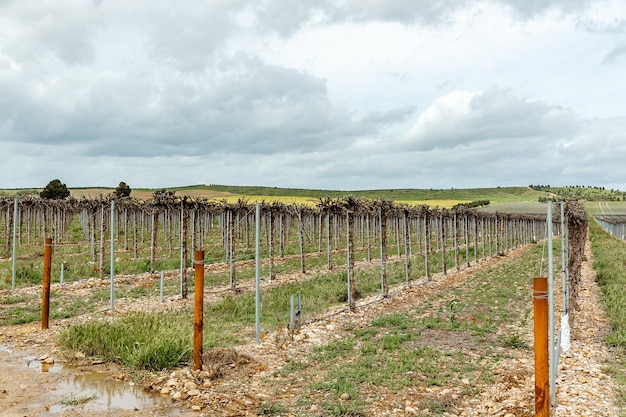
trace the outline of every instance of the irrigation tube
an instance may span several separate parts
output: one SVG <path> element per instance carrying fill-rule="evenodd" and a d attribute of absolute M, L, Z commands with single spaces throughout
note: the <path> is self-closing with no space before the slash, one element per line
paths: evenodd
<path fill-rule="evenodd" d="M 111 209 L 110 230 L 111 244 L 110 267 L 110 311 L 114 311 L 114 278 L 115 274 L 114 270 L 115 264 L 115 249 L 114 245 L 115 231 L 115 200 L 111 200 Z"/>
<path fill-rule="evenodd" d="M 14 199 L 13 223 L 13 232 L 12 253 L 13 257 L 12 258 L 12 290 L 14 290 L 16 285 L 16 260 L 17 256 L 16 251 L 17 251 L 16 240 L 18 217 L 18 200 L 17 195 Z"/>
<path fill-rule="evenodd" d="M 256 231 L 255 236 L 255 285 L 255 332 L 257 345 L 260 345 L 260 312 L 261 308 L 260 299 L 260 204 L 256 203 L 255 220 Z"/>

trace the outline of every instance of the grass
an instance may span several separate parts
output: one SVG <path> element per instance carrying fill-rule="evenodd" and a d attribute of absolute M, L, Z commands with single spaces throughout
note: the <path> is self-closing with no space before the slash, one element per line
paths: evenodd
<path fill-rule="evenodd" d="M 94 394 L 90 395 L 82 395 L 76 396 L 73 394 L 68 397 L 63 399 L 60 403 L 61 405 L 74 407 L 77 406 L 82 405 L 97 398 L 97 395 Z"/>
<path fill-rule="evenodd" d="M 366 326 L 345 324 L 341 338 L 313 349 L 307 357 L 290 364 L 272 376 L 271 385 L 286 385 L 302 379 L 301 373 L 306 372 L 305 378 L 312 381 L 308 386 L 306 400 L 301 400 L 299 406 L 306 411 L 312 404 L 320 404 L 326 415 L 364 415 L 374 399 L 371 394 L 380 389 L 393 392 L 403 397 L 417 387 L 423 387 L 418 410 L 429 410 L 428 416 L 442 416 L 453 411 L 463 396 L 474 396 L 481 385 L 493 383 L 493 367 L 497 366 L 506 350 L 529 350 L 529 345 L 513 323 L 523 328 L 530 326 L 528 308 L 531 301 L 528 295 L 532 277 L 536 275 L 541 259 L 542 246 L 537 245 L 529 249 L 522 257 L 476 273 L 456 288 L 429 296 L 407 309 L 374 317 Z M 427 389 L 432 387 L 460 393 L 456 396 L 429 396 Z M 347 393 L 351 401 L 342 401 L 341 397 Z"/>
<path fill-rule="evenodd" d="M 262 416 L 277 416 L 286 413 L 287 409 L 283 405 L 279 403 L 269 402 L 263 402 L 259 408 L 257 415 Z"/>
<path fill-rule="evenodd" d="M 59 338 L 62 348 L 71 351 L 79 351 L 88 356 L 99 357 L 112 362 L 117 362 L 134 369 L 159 370 L 175 367 L 190 359 L 192 352 L 192 335 L 190 326 L 192 314 L 188 311 L 172 311 L 165 313 L 133 313 L 115 320 L 92 321 L 88 323 L 68 327 L 61 332 Z"/>
<path fill-rule="evenodd" d="M 594 258 L 594 268 L 597 274 L 597 281 L 602 289 L 603 295 L 603 301 L 613 330 L 607 340 L 610 345 L 626 349 L 626 243 L 610 236 L 599 227 L 594 221 L 590 223 L 590 236 Z"/>
<path fill-rule="evenodd" d="M 608 344 L 618 349 L 620 353 L 618 361 L 610 366 L 608 370 L 614 375 L 618 385 L 618 389 L 621 405 L 626 407 L 626 361 L 624 357 L 626 349 L 626 243 L 608 234 L 595 222 L 591 221 L 589 229 L 594 259 L 594 268 L 597 274 L 596 278 L 602 290 L 603 296 L 603 303 L 609 319 L 612 329 L 606 340 Z M 626 415 L 626 411 L 622 411 L 622 415 Z"/>

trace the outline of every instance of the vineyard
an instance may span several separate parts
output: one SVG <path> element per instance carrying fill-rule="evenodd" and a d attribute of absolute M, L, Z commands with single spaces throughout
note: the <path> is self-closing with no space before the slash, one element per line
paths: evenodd
<path fill-rule="evenodd" d="M 4 257 L 0 270 L 5 282 L 13 278 L 10 261 L 13 250 L 18 260 L 14 277 L 17 285 L 39 283 L 37 255 L 41 250 L 44 236 L 52 237 L 55 248 L 53 271 L 60 271 L 63 264 L 65 281 L 94 277 L 103 278 L 111 273 L 109 258 L 115 258 L 115 274 L 133 274 L 177 269 L 181 271 L 181 296 L 186 297 L 186 270 L 190 267 L 193 249 L 204 248 L 208 263 L 223 262 L 229 264 L 228 282 L 232 290 L 238 286 L 237 271 L 239 262 L 253 259 L 254 206 L 241 199 L 237 203 L 211 202 L 198 198 L 164 195 L 148 201 L 125 199 L 117 201 L 113 212 L 111 199 L 91 199 L 54 201 L 32 198 L 0 200 L 1 226 Z M 335 199 L 321 199 L 316 207 L 278 203 L 261 204 L 262 256 L 268 263 L 264 275 L 270 280 L 274 277 L 277 260 L 298 257 L 301 272 L 306 272 L 308 263 L 319 264 L 322 257 L 328 271 L 337 265 L 353 264 L 356 252 L 369 261 L 374 257 L 382 260 L 382 295 L 386 295 L 385 262 L 389 256 L 405 256 L 407 279 L 459 267 L 545 237 L 545 216 L 516 215 L 499 213 L 487 214 L 462 207 L 452 210 L 406 205 L 384 200 L 370 200 L 347 197 Z M 114 238 L 114 254 L 107 253 L 110 247 L 110 237 Z"/>
<path fill-rule="evenodd" d="M 41 318 L 38 294 L 29 290 L 42 284 L 43 237 L 53 238 L 53 291 L 51 320 L 69 320 L 107 310 L 109 276 L 115 281 L 119 310 L 130 311 L 144 299 L 152 300 L 149 308 L 157 312 L 169 309 L 168 316 L 156 315 L 162 328 L 174 316 L 189 316 L 187 296 L 195 291 L 192 271 L 194 250 L 203 249 L 205 256 L 206 331 L 205 356 L 253 340 L 255 257 L 255 205 L 244 200 L 216 202 L 197 197 L 181 197 L 165 194 L 148 200 L 99 198 L 53 201 L 30 197 L 0 199 L 0 227 L 3 256 L 0 260 L 0 325 L 35 322 Z M 260 203 L 260 249 L 263 296 L 262 329 L 267 337 L 290 323 L 287 340 L 296 336 L 289 299 L 296 293 L 298 302 L 296 326 L 342 311 L 353 312 L 372 301 L 389 299 L 439 277 L 496 259 L 546 238 L 546 215 L 491 213 L 461 207 L 445 209 L 354 197 L 320 198 L 316 205 L 274 203 Z M 189 362 L 188 334 L 183 331 L 180 340 L 169 335 L 166 341 L 181 348 L 172 354 L 172 359 L 158 351 L 161 361 L 151 357 L 125 356 L 104 346 L 87 349 L 83 343 L 85 327 L 71 325 L 60 337 L 66 348 L 125 365 L 154 371 L 176 368 Z M 567 203 L 566 217 L 569 228 L 571 283 L 577 283 L 576 266 L 580 261 L 587 220 L 577 203 Z M 83 298 L 74 299 L 76 289 L 90 289 Z M 478 316 L 477 328 L 490 318 Z M 161 287 L 158 283 L 161 271 L 166 279 Z M 152 333 L 145 337 L 164 342 Z M 139 344 L 139 333 L 129 345 Z M 107 330 L 98 327 L 96 332 L 103 333 Z"/>

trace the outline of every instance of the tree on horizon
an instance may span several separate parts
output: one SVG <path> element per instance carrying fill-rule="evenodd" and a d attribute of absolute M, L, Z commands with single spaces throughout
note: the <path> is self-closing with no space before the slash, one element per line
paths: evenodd
<path fill-rule="evenodd" d="M 129 197 L 132 191 L 130 187 L 126 183 L 122 181 L 122 183 L 121 181 L 116 189 L 115 188 L 114 195 L 117 197 Z"/>
<path fill-rule="evenodd" d="M 41 198 L 47 199 L 60 200 L 64 199 L 70 196 L 70 192 L 66 185 L 58 179 L 51 180 L 39 194 Z"/>

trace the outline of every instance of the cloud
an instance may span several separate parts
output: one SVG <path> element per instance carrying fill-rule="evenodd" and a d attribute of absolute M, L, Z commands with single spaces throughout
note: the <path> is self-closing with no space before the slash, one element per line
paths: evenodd
<path fill-rule="evenodd" d="M 114 73 L 107 71 L 71 71 L 63 78 L 37 85 L 0 80 L 0 107 L 6 109 L 0 133 L 0 140 L 47 144 L 70 145 L 82 144 L 85 155 L 148 156 L 162 154 L 191 155 L 208 152 L 273 153 L 286 151 L 306 152 L 327 147 L 345 146 L 355 137 L 403 117 L 406 112 L 394 110 L 359 121 L 330 102 L 324 81 L 298 70 L 268 65 L 255 58 L 238 54 L 223 57 L 215 68 L 199 76 L 178 77 L 170 73 L 156 73 L 147 77 L 133 71 Z"/>
<path fill-rule="evenodd" d="M 622 44 L 622 45 L 617 46 L 610 51 L 605 57 L 604 62 L 608 64 L 612 64 L 614 62 L 622 56 L 626 54 L 626 44 Z"/>
<path fill-rule="evenodd" d="M 493 87 L 485 91 L 456 91 L 439 98 L 419 116 L 415 124 L 399 138 L 399 142 L 404 148 L 412 150 L 452 149 L 478 145 L 487 142 L 493 147 L 497 143 L 507 146 L 525 145 L 524 147 L 534 144 L 538 146 L 547 138 L 553 140 L 569 135 L 576 127 L 575 116 L 569 110 L 556 106 L 551 106 L 539 101 L 516 97 L 509 92 L 498 87 Z"/>
<path fill-rule="evenodd" d="M 0 177 L 12 182 L 18 167 L 24 167 L 16 186 L 42 184 L 57 176 L 72 186 L 128 182 L 133 186 L 168 186 L 202 182 L 326 188 L 462 187 L 536 183 L 590 183 L 601 177 L 611 184 L 620 183 L 624 114 L 620 98 L 626 86 L 618 64 L 624 54 L 625 5 L 621 1 L 511 0 L 456 1 L 392 0 L 262 0 L 165 1 L 0 0 L 0 146 L 9 163 L 0 168 Z"/>
<path fill-rule="evenodd" d="M 592 4 L 591 0 L 493 0 L 492 2 L 496 4 L 501 4 L 509 8 L 519 17 L 523 19 L 530 19 L 547 12 L 553 11 L 557 11 L 562 14 L 575 14 L 588 7 Z"/>
<path fill-rule="evenodd" d="M 88 2 L 77 0 L 69 0 L 60 4 L 52 2 L 43 2 L 27 0 L 8 2 L 0 5 L 0 30 L 3 38 L 0 42 L 3 51 L 20 62 L 34 62 L 55 57 L 70 63 L 84 63 L 93 59 L 93 50 L 89 42 L 97 26 L 98 16 L 92 12 L 93 6 Z"/>
<path fill-rule="evenodd" d="M 424 25 L 431 26 L 451 23 L 456 19 L 455 12 L 469 8 L 479 9 L 485 5 L 501 7 L 519 19 L 528 20 L 549 12 L 556 11 L 562 14 L 575 14 L 587 8 L 591 4 L 590 0 L 486 0 L 478 2 L 470 2 L 466 0 L 442 0 L 438 1 L 424 0 L 326 0 L 318 1 L 304 0 L 296 2 L 285 0 L 269 0 L 256 3 L 253 7 L 258 24 L 267 31 L 272 31 L 283 37 L 290 37 L 308 25 L 321 25 L 349 23 L 380 22 L 392 22 L 407 25 Z"/>

